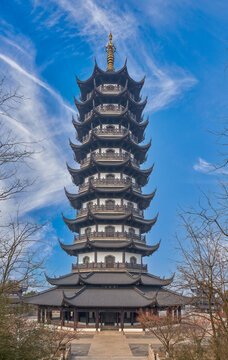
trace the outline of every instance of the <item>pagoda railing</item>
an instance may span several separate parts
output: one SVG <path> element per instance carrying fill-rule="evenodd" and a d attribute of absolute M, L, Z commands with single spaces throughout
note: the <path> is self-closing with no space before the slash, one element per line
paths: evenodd
<path fill-rule="evenodd" d="M 112 114 L 112 113 L 116 114 L 114 113 L 119 113 L 123 112 L 124 108 L 122 105 L 118 104 L 101 104 L 96 107 L 96 110 L 100 112 L 101 113 L 108 113 Z"/>
<path fill-rule="evenodd" d="M 92 179 L 91 182 L 93 186 L 123 186 L 131 184 L 134 189 L 141 192 L 141 187 L 137 184 L 136 184 L 131 181 L 127 179 Z M 81 185 L 79 185 L 79 191 L 82 191 L 89 186 L 89 181 L 88 181 Z"/>
<path fill-rule="evenodd" d="M 124 111 L 125 107 L 119 104 L 102 104 L 95 107 L 95 109 L 101 114 L 105 113 L 106 114 L 120 114 Z M 84 115 L 84 120 L 88 120 L 92 115 L 93 113 L 93 109 Z M 128 109 L 128 113 L 131 118 L 135 121 L 136 121 L 136 115 L 134 114 L 129 110 Z"/>
<path fill-rule="evenodd" d="M 127 231 L 123 232 L 116 231 L 112 233 L 110 233 L 103 231 L 97 232 L 99 231 L 92 231 L 86 234 L 82 234 L 77 236 L 75 234 L 74 239 L 75 244 L 76 242 L 85 240 L 88 238 L 92 240 L 95 239 L 106 239 L 110 240 L 117 239 L 126 239 L 143 242 L 145 243 L 146 239 L 146 237 L 141 235 L 138 235 L 134 233 L 126 232 Z"/>
<path fill-rule="evenodd" d="M 127 153 L 122 154 L 112 152 L 114 153 L 94 153 L 92 154 L 92 158 L 98 160 L 111 160 L 115 161 L 116 160 L 120 161 L 123 160 L 130 159 L 133 164 L 134 165 L 138 167 L 140 166 L 140 162 L 135 159 L 130 158 L 129 154 Z M 84 166 L 88 164 L 90 160 L 90 156 L 81 160 L 80 164 Z"/>
<path fill-rule="evenodd" d="M 100 92 L 105 93 L 117 93 L 121 92 L 124 88 L 121 85 L 117 84 L 103 84 L 97 87 L 97 88 Z"/>
<path fill-rule="evenodd" d="M 106 136 L 108 135 L 113 136 L 117 136 L 126 134 L 127 130 L 128 129 L 100 129 L 98 128 L 93 130 L 95 134 L 102 136 L 102 135 Z M 82 143 L 84 143 L 88 141 L 90 137 L 90 134 L 86 134 L 88 135 L 83 136 L 82 141 Z M 135 143 L 138 143 L 138 138 L 135 136 L 130 132 L 130 135 L 132 139 Z"/>
<path fill-rule="evenodd" d="M 125 268 L 130 269 L 147 271 L 147 265 L 139 264 L 134 264 L 126 262 L 125 263 L 117 262 L 116 262 L 112 264 L 111 265 L 104 262 L 90 262 L 92 263 L 78 264 L 72 264 L 72 270 L 83 269 L 101 269 L 106 268 L 104 269 L 111 268 L 109 269 L 113 268 L 118 269 L 118 268 L 122 269 Z"/>
<path fill-rule="evenodd" d="M 114 206 L 106 205 L 90 205 L 86 208 L 83 208 L 79 210 L 77 210 L 77 216 L 83 216 L 87 214 L 89 210 L 92 212 L 107 212 L 111 214 L 116 213 L 120 213 L 131 212 L 134 214 L 141 216 L 143 216 L 143 211 L 130 206 L 124 205 L 112 205 Z"/>

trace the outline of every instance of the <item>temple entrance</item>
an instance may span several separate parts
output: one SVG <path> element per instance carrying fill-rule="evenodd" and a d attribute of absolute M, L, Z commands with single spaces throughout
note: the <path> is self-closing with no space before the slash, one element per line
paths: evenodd
<path fill-rule="evenodd" d="M 106 312 L 102 313 L 102 318 L 104 326 L 114 326 L 116 322 L 116 313 L 114 312 Z"/>

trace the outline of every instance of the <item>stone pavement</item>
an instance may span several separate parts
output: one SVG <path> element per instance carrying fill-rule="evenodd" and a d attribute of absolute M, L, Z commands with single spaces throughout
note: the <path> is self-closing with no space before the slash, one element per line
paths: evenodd
<path fill-rule="evenodd" d="M 143 334 L 124 334 L 120 332 L 114 331 L 103 331 L 96 334 L 83 335 L 79 335 L 78 339 L 73 341 L 71 346 L 72 352 L 72 360 L 133 360 L 131 359 L 140 360 L 147 360 L 148 350 L 148 344 L 154 344 L 155 348 L 159 347 L 159 343 L 154 337 Z"/>

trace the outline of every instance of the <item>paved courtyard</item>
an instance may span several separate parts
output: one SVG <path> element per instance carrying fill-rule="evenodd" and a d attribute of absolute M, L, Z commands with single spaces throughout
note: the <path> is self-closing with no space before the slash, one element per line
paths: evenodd
<path fill-rule="evenodd" d="M 128 360 L 132 359 L 139 360 L 146 360 L 148 353 L 148 344 L 153 344 L 155 349 L 159 348 L 159 344 L 157 340 L 153 337 L 149 335 L 141 334 L 124 334 L 120 332 L 112 331 L 103 331 L 96 334 L 87 334 L 79 335 L 78 339 L 73 341 L 72 346 L 72 360 Z"/>

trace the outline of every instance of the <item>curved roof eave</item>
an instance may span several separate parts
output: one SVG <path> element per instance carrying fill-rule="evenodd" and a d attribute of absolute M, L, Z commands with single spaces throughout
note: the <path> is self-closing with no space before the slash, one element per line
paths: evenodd
<path fill-rule="evenodd" d="M 96 60 L 95 58 L 95 63 L 93 71 L 91 76 L 86 80 L 80 80 L 76 75 L 76 80 L 79 87 L 87 85 L 91 82 L 92 82 L 94 78 L 96 73 L 98 73 L 105 76 L 109 76 L 114 74 L 117 75 L 122 73 L 125 72 L 129 81 L 134 85 L 142 87 L 145 81 L 145 75 L 142 80 L 138 81 L 136 81 L 129 75 L 127 67 L 127 58 L 125 61 L 124 65 L 120 70 L 112 72 L 108 72 L 101 69 L 97 64 Z"/>

